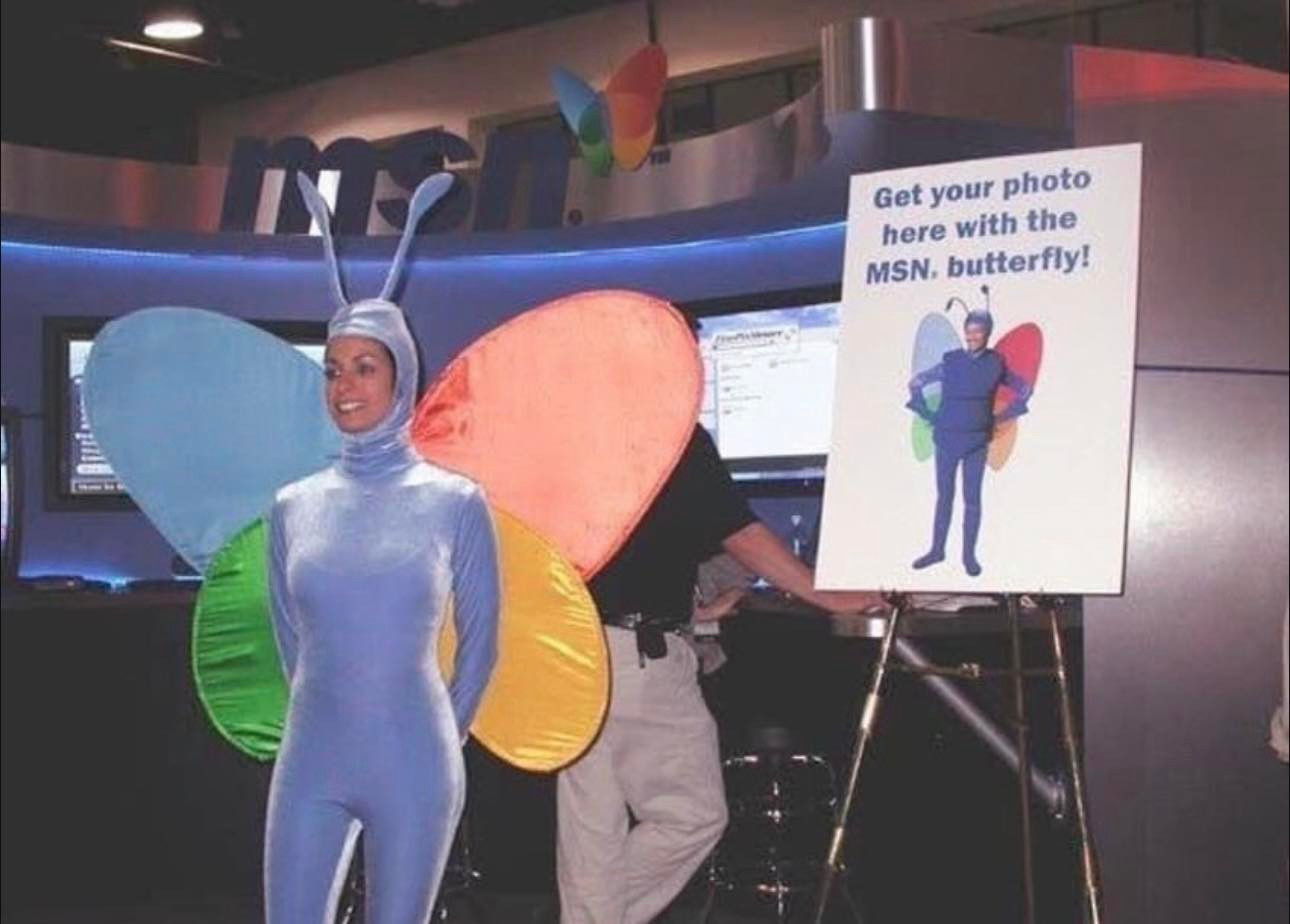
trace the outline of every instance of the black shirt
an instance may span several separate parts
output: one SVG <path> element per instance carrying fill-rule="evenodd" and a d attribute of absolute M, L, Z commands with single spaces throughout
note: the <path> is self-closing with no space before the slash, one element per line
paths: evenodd
<path fill-rule="evenodd" d="M 722 541 L 756 519 L 728 473 L 709 434 L 697 425 L 678 463 L 630 538 L 609 563 L 589 583 L 589 589 L 603 619 L 636 612 L 681 623 L 689 621 L 699 563 L 720 551 Z"/>

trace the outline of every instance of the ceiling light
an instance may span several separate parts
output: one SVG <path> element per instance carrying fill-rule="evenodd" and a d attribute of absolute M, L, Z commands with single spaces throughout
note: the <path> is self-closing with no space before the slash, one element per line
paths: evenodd
<path fill-rule="evenodd" d="M 146 36 L 155 40 L 166 41 L 176 41 L 192 39 L 204 34 L 204 26 L 194 15 L 172 13 L 154 15 L 144 26 L 143 31 Z"/>

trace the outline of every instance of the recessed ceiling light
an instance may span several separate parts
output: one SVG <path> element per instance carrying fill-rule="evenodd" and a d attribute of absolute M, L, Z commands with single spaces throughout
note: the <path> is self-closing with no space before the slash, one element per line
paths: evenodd
<path fill-rule="evenodd" d="M 168 41 L 185 40 L 195 38 L 203 34 L 204 30 L 202 23 L 192 16 L 167 15 L 155 18 L 146 23 L 143 30 L 146 36 L 155 40 Z"/>

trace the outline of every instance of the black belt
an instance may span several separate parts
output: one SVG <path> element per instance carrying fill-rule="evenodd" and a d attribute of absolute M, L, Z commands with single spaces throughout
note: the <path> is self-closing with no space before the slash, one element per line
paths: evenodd
<path fill-rule="evenodd" d="M 638 612 L 633 613 L 604 616 L 602 621 L 607 625 L 635 632 L 638 653 L 642 667 L 646 659 L 654 660 L 662 658 L 668 653 L 664 635 L 668 633 L 681 634 L 688 628 L 688 620 L 678 620 L 673 617 L 663 617 Z"/>

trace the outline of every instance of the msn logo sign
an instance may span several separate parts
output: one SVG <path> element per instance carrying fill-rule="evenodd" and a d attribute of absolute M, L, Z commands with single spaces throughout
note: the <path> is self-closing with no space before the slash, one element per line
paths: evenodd
<path fill-rule="evenodd" d="M 321 172 L 339 177 L 333 188 L 334 232 L 361 236 L 368 233 L 374 211 L 397 231 L 406 225 L 407 198 L 424 177 L 446 170 L 456 173 L 459 181 L 423 222 L 422 233 L 456 230 L 486 231 L 513 228 L 515 205 L 521 206 L 519 225 L 526 228 L 562 227 L 571 154 L 568 136 L 558 126 L 536 129 L 494 132 L 489 138 L 484 161 L 474 184 L 451 166 L 473 162 L 479 156 L 467 140 L 441 129 L 431 128 L 406 135 L 385 149 L 358 138 L 340 138 L 320 150 L 310 138 L 295 136 L 272 142 L 257 138 L 238 138 L 232 153 L 220 217 L 220 231 L 269 231 L 273 233 L 308 233 L 312 222 L 294 182 L 281 182 L 276 212 L 269 215 L 270 230 L 262 213 L 269 171 L 280 171 L 279 180 L 301 171 L 317 182 Z M 527 202 L 515 203 L 520 176 L 527 171 Z M 381 185 L 386 195 L 376 200 L 380 172 L 387 174 L 391 184 Z M 463 227 L 474 209 L 471 228 Z"/>

